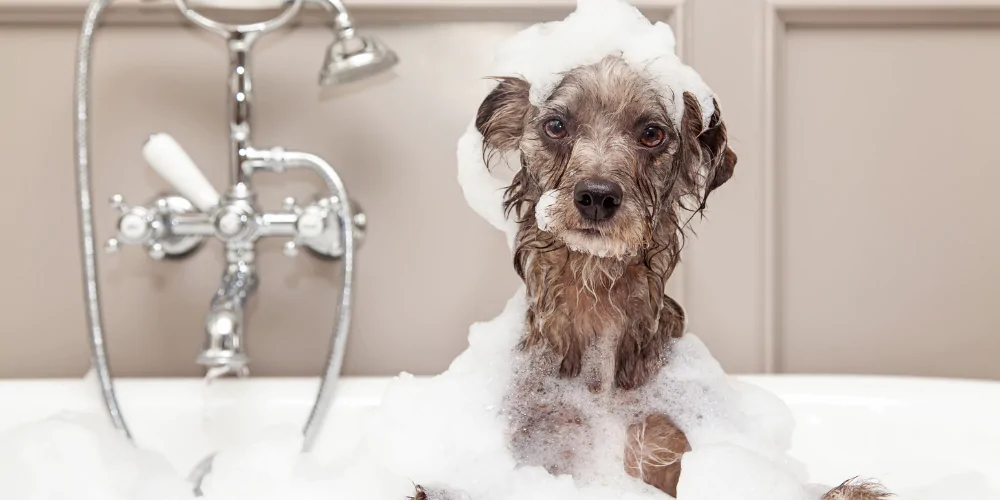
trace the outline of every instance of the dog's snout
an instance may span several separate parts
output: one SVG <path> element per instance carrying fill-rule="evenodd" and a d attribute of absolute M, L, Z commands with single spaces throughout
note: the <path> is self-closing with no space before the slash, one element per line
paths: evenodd
<path fill-rule="evenodd" d="M 621 203 L 623 194 L 621 186 L 617 182 L 601 179 L 586 179 L 577 183 L 574 189 L 574 198 L 577 209 L 584 218 L 598 221 L 608 219 L 614 215 Z"/>

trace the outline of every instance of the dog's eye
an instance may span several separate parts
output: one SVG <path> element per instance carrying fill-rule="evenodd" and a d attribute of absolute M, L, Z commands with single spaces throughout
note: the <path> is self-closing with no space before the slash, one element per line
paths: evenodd
<path fill-rule="evenodd" d="M 656 147 L 662 144 L 665 138 L 665 133 L 663 129 L 654 125 L 648 125 L 643 131 L 640 137 L 640 142 L 645 146 L 651 148 Z"/>
<path fill-rule="evenodd" d="M 564 124 L 561 120 L 557 119 L 551 119 L 544 124 L 544 129 L 546 134 L 550 137 L 556 139 L 560 139 L 566 136 L 566 129 Z"/>

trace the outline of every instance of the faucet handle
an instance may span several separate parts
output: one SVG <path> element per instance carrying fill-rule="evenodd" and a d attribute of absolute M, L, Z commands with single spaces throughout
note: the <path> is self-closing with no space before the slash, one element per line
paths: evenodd
<path fill-rule="evenodd" d="M 313 205 L 300 211 L 296 225 L 296 231 L 300 239 L 307 240 L 317 238 L 323 235 L 327 228 L 327 218 L 330 214 L 330 209 Z"/>
<path fill-rule="evenodd" d="M 173 233 L 173 217 L 178 216 L 187 216 L 196 212 L 195 207 L 186 199 L 175 195 L 161 196 L 144 205 L 129 206 L 122 196 L 116 194 L 109 198 L 109 204 L 119 212 L 117 222 L 115 226 L 116 234 L 104 244 L 104 250 L 108 253 L 116 253 L 125 245 L 143 246 L 150 257 L 156 260 L 160 260 L 168 256 L 175 257 L 185 255 L 199 246 L 204 237 L 194 233 L 178 234 Z M 208 224 L 196 221 L 188 224 Z"/>
<path fill-rule="evenodd" d="M 156 219 L 154 212 L 142 206 L 129 207 L 119 194 L 111 198 L 110 202 L 121 214 L 116 225 L 117 235 L 107 240 L 104 246 L 105 252 L 111 254 L 117 253 L 123 245 L 130 244 L 136 245 L 143 244 L 150 246 L 150 255 L 157 259 L 152 248 L 158 245 L 162 252 L 162 244 L 149 245 L 156 235 L 159 223 Z"/>
<path fill-rule="evenodd" d="M 292 197 L 286 197 L 282 203 L 282 207 L 285 212 L 296 215 L 294 230 L 295 236 L 284 244 L 283 251 L 287 257 L 297 257 L 301 245 L 312 246 L 312 241 L 323 236 L 327 229 L 327 218 L 330 214 L 329 206 L 315 203 L 304 207 L 298 205 L 297 200 Z"/>
<path fill-rule="evenodd" d="M 163 133 L 152 134 L 142 148 L 142 153 L 149 166 L 174 187 L 183 196 L 202 212 L 208 213 L 219 204 L 220 195 L 187 153 L 170 135 Z"/>
<path fill-rule="evenodd" d="M 111 254 L 119 253 L 123 244 L 130 242 L 132 236 L 136 236 L 142 225 L 135 223 L 138 221 L 134 217 L 130 217 L 132 209 L 127 203 L 122 194 L 113 194 L 108 199 L 108 203 L 110 207 L 119 213 L 119 220 L 117 226 L 118 237 L 109 238 L 106 242 L 103 248 L 106 253 Z M 125 230 L 123 235 L 123 225 Z"/>

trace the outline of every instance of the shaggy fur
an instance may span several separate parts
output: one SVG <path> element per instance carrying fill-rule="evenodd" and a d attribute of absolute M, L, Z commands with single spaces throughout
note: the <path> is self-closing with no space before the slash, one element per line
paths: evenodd
<path fill-rule="evenodd" d="M 821 500 L 883 500 L 887 499 L 893 495 L 884 489 L 882 485 L 876 481 L 872 480 L 864 480 L 855 478 L 846 481 L 824 495 Z"/>
<path fill-rule="evenodd" d="M 569 71 L 547 101 L 537 108 L 529 103 L 527 81 L 504 77 L 481 105 L 476 124 L 485 137 L 485 156 L 517 148 L 522 164 L 506 194 L 505 208 L 517 217 L 519 227 L 514 250 L 514 267 L 526 284 L 528 303 L 525 336 L 520 347 L 533 360 L 530 372 L 520 377 L 537 385 L 538 371 L 565 378 L 583 377 L 591 391 L 625 392 L 644 385 L 665 362 L 667 340 L 684 332 L 681 309 L 665 295 L 665 284 L 678 262 L 688 221 L 704 207 L 709 194 L 731 177 L 737 157 L 728 147 L 725 125 L 717 108 L 706 128 L 696 97 L 663 95 L 656 84 L 629 67 L 620 57 L 608 57 L 599 63 Z M 533 401 L 538 390 L 529 383 L 520 383 L 510 399 L 516 407 L 511 445 L 520 463 L 546 466 L 550 471 L 572 473 L 572 452 L 545 453 L 538 451 L 538 442 L 574 442 L 560 437 L 582 424 L 569 408 Z M 627 472 L 668 493 L 675 494 L 682 453 L 690 449 L 686 439 L 666 415 L 646 415 L 629 427 L 624 466 Z M 615 182 L 623 192 L 619 205 L 612 218 L 596 221 L 583 216 L 572 195 L 578 183 L 592 179 Z M 543 192 L 556 191 L 556 202 L 549 207 L 547 231 L 538 229 L 535 206 Z M 679 98 L 685 107 L 681 124 L 670 121 L 666 100 Z M 566 135 L 553 138 L 546 125 L 557 119 Z M 643 143 L 643 134 L 652 126 L 663 142 Z"/>
<path fill-rule="evenodd" d="M 665 284 L 678 262 L 689 220 L 704 209 L 708 196 L 733 175 L 737 157 L 727 145 L 727 131 L 717 104 L 708 124 L 704 124 L 698 100 L 692 94 L 664 95 L 661 87 L 614 56 L 567 72 L 548 100 L 538 107 L 529 102 L 529 83 L 516 77 L 504 77 L 480 105 L 475 124 L 484 137 L 484 156 L 488 162 L 508 152 L 519 152 L 521 166 L 505 194 L 505 209 L 520 223 L 514 246 L 514 267 L 526 286 L 528 307 L 513 391 L 506 399 L 511 420 L 510 445 L 519 464 L 545 466 L 550 472 L 573 474 L 576 455 L 586 450 L 587 423 L 577 409 L 544 390 L 546 379 L 576 380 L 617 408 L 638 407 L 630 399 L 631 391 L 646 384 L 667 361 L 667 341 L 683 334 L 684 318 L 680 305 L 665 295 Z M 627 429 L 623 467 L 628 474 L 675 496 L 683 454 L 691 449 L 686 437 L 665 414 L 637 415 Z M 612 217 L 586 217 L 576 187 L 595 180 L 620 186 L 621 196 L 611 201 Z M 845 483 L 826 495 L 823 500 L 880 500 L 885 494 L 873 483 Z M 555 201 L 547 208 L 545 232 L 537 227 L 536 206 L 543 193 L 555 191 Z M 417 486 L 417 500 L 456 497 L 456 492 L 431 492 Z M 672 123 L 666 105 L 677 100 L 685 107 L 680 123 Z"/>
<path fill-rule="evenodd" d="M 687 93 L 682 98 L 686 110 L 681 124 L 670 123 L 664 97 L 652 82 L 636 73 L 620 58 L 610 57 L 598 64 L 569 71 L 543 107 L 529 104 L 527 81 L 505 77 L 481 105 L 476 123 L 483 134 L 487 157 L 506 150 L 519 149 L 522 164 L 506 194 L 505 208 L 516 216 L 521 226 L 515 242 L 514 267 L 527 285 L 529 304 L 523 348 L 549 348 L 562 355 L 560 373 L 564 378 L 579 375 L 582 354 L 592 339 L 615 331 L 620 337 L 616 357 L 615 387 L 628 390 L 643 385 L 661 364 L 666 340 L 682 333 L 677 311 L 664 308 L 665 284 L 678 261 L 687 222 L 703 207 L 708 194 L 731 177 L 737 158 L 727 146 L 725 126 L 717 109 L 704 133 L 697 98 Z M 573 190 L 579 181 L 596 178 L 616 182 L 625 194 L 613 219 L 597 222 L 581 217 L 574 205 Z M 541 231 L 536 224 L 535 205 L 543 192 L 553 190 L 559 194 L 556 203 L 549 208 L 549 231 Z M 651 148 L 640 143 L 640 135 L 647 126 L 660 127 L 666 136 L 662 144 Z M 545 134 L 545 123 L 558 118 L 566 127 L 566 138 L 554 139 Z"/>

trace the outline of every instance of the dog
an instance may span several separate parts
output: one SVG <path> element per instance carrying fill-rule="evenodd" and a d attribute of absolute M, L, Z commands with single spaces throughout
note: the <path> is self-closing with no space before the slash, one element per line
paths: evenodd
<path fill-rule="evenodd" d="M 588 446 L 585 420 L 571 405 L 552 400 L 552 383 L 574 384 L 593 394 L 607 395 L 606 401 L 628 417 L 623 466 L 626 473 L 675 497 L 684 453 L 692 449 L 684 433 L 664 414 L 628 414 L 633 393 L 648 383 L 669 360 L 668 342 L 684 334 L 684 310 L 665 294 L 666 284 L 678 263 L 689 221 L 704 210 L 709 196 L 733 176 L 737 157 L 728 145 L 727 129 L 717 102 L 707 124 L 703 122 L 702 105 L 694 94 L 664 95 L 662 87 L 616 55 L 597 62 L 567 71 L 546 101 L 538 106 L 529 100 L 530 83 L 517 77 L 502 77 L 480 106 L 474 124 L 483 137 L 483 153 L 487 160 L 505 152 L 519 151 L 521 164 L 504 196 L 504 209 L 519 222 L 513 249 L 513 266 L 525 284 L 528 307 L 507 413 L 511 418 L 509 445 L 519 464 L 542 466 L 554 473 L 576 474 L 582 447 Z M 882 500 L 888 495 L 877 482 L 850 480 L 825 494 L 823 500 Z M 420 500 L 461 498 L 461 494 L 418 487 L 413 498 Z M 680 121 L 672 119 L 669 105 L 676 101 L 684 103 Z"/>

